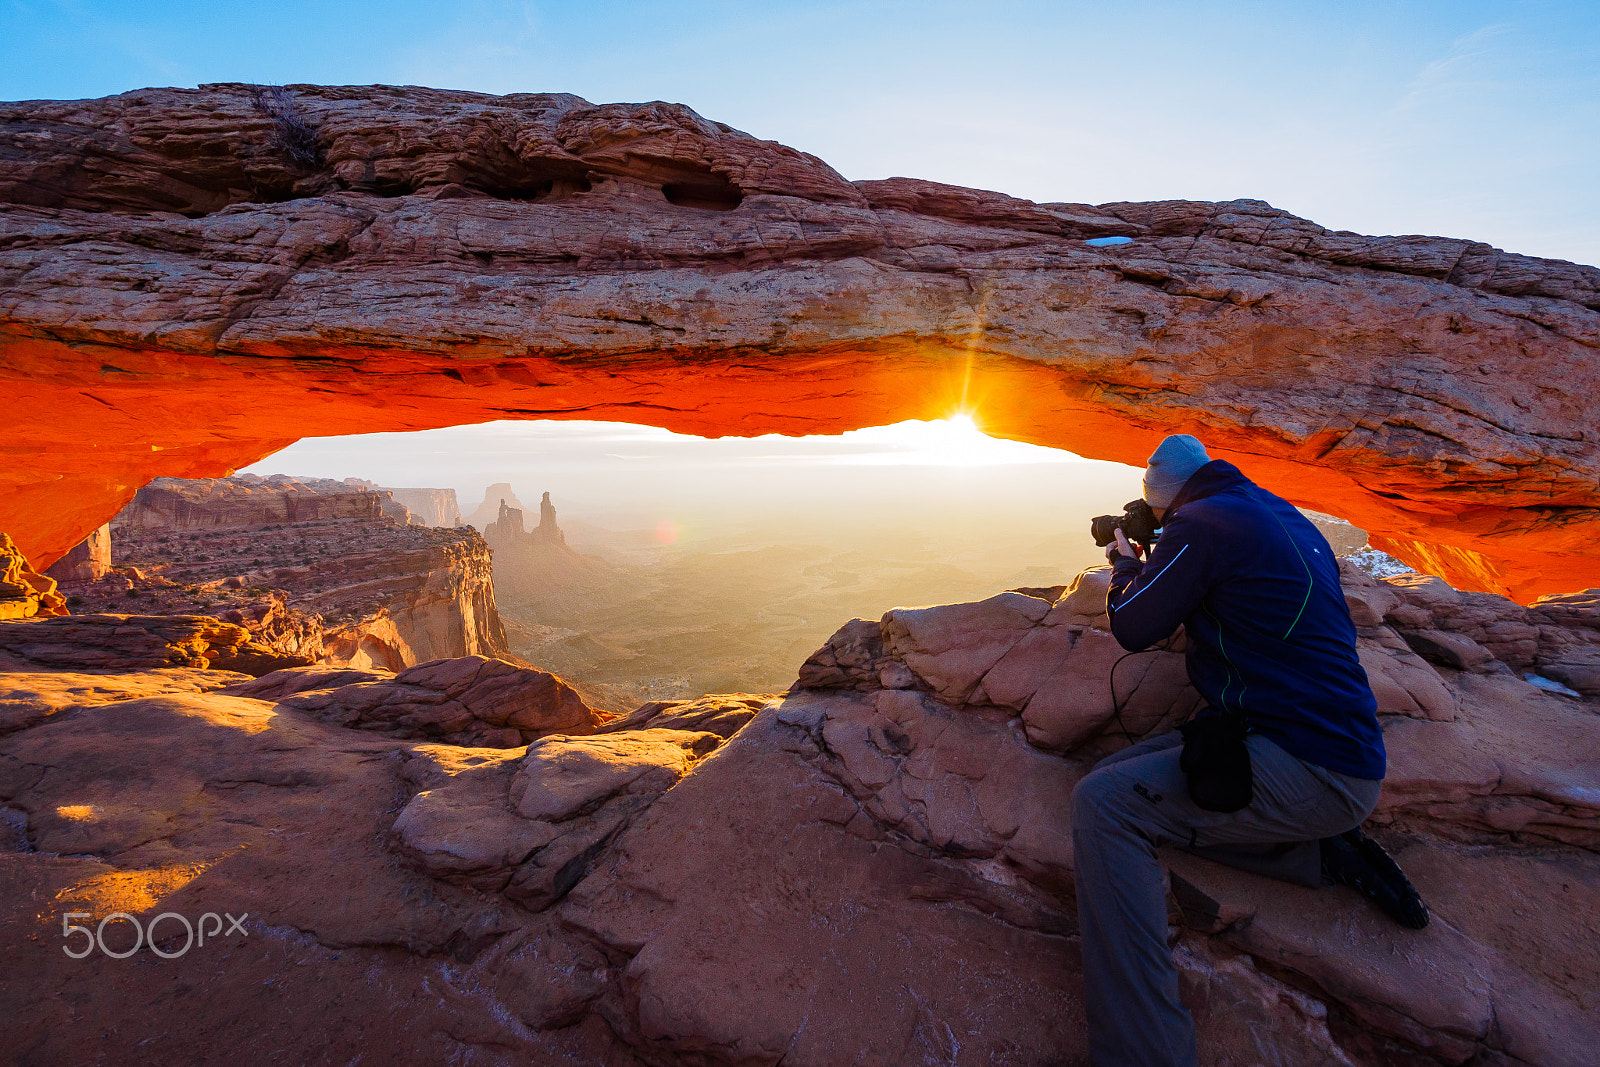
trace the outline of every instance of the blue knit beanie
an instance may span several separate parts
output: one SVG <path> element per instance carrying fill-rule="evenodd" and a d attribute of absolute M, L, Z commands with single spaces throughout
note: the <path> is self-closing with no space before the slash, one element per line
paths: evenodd
<path fill-rule="evenodd" d="M 1203 445 L 1197 438 L 1187 434 L 1174 434 L 1165 438 L 1150 457 L 1143 479 L 1143 497 L 1153 508 L 1162 509 L 1170 506 L 1187 480 L 1199 469 L 1211 461 Z"/>

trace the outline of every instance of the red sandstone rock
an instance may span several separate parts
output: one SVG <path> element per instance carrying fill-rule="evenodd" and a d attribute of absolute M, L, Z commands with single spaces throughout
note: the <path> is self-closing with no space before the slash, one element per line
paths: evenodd
<path fill-rule="evenodd" d="M 473 530 L 421 529 L 382 492 L 324 479 L 243 476 L 224 480 L 163 480 L 144 488 L 116 520 L 119 558 L 126 563 L 100 581 L 72 587 L 82 610 L 116 610 L 135 602 L 147 613 L 209 613 L 247 628 L 253 640 L 287 657 L 400 670 L 425 660 L 473 655 L 504 655 L 507 651 L 492 584 L 489 548 Z"/>
<path fill-rule="evenodd" d="M 103 577 L 111 568 L 111 544 L 110 525 L 106 524 L 93 531 L 87 538 L 49 567 L 47 574 L 61 582 L 93 581 Z"/>
<path fill-rule="evenodd" d="M 67 614 L 64 597 L 57 592 L 55 580 L 34 570 L 26 558 L 7 534 L 0 532 L 0 621 L 26 619 L 36 616 L 57 616 Z"/>
<path fill-rule="evenodd" d="M 82 674 L 59 671 L 30 672 L 6 669 L 0 697 L 0 735 L 33 726 L 61 711 L 79 707 L 90 707 L 164 694 L 212 692 L 247 679 L 244 674 L 207 668 L 160 668 L 142 671 L 121 670 L 110 674 Z"/>
<path fill-rule="evenodd" d="M 335 483 L 321 487 L 289 479 L 243 476 L 225 479 L 156 479 L 138 490 L 132 501 L 115 516 L 114 523 L 119 529 L 168 532 L 231 527 L 257 527 L 275 524 L 336 520 L 376 521 L 383 512 L 384 499 L 377 493 Z"/>
<path fill-rule="evenodd" d="M 1460 586 L 1533 597 L 1595 585 L 1600 504 L 1594 353 L 1600 330 L 1600 273 L 1591 267 L 1513 255 L 1468 240 L 1333 233 L 1258 201 L 1044 204 L 906 179 L 849 184 L 820 161 L 664 104 L 594 106 L 569 95 L 488 96 L 420 89 L 303 87 L 269 99 L 256 86 L 222 85 L 196 90 L 144 90 L 105 100 L 9 104 L 0 113 L 0 225 L 7 286 L 0 378 L 24 403 L 0 477 L 0 520 L 38 560 L 52 563 L 156 475 L 221 475 L 305 435 L 416 429 L 499 418 L 576 417 L 644 421 L 691 433 L 831 432 L 972 408 L 988 432 L 1138 464 L 1164 433 L 1191 430 L 1270 489 L 1371 530 L 1375 545 Z M 1093 249 L 1083 239 L 1117 231 L 1134 243 Z"/>
<path fill-rule="evenodd" d="M 1096 757 L 1123 742 L 1086 673 L 1077 689 L 1090 730 L 1065 753 L 1033 745 L 1027 713 L 1074 654 L 1096 641 L 1093 571 L 1070 586 L 850 622 L 806 664 L 796 689 L 779 700 L 731 696 L 643 709 L 586 737 L 551 735 L 524 750 L 425 744 L 319 722 L 322 696 L 375 692 L 501 709 L 508 668 L 473 660 L 424 665 L 402 676 L 324 667 L 286 671 L 211 693 L 183 678 L 0 675 L 0 709 L 24 725 L 0 739 L 0 810 L 37 852 L 0 853 L 0 930 L 16 979 L 1 987 L 16 1046 L 43 1060 L 83 1057 L 68 1011 L 87 995 L 113 1026 L 99 1044 L 130 1060 L 175 1017 L 161 986 L 100 962 L 91 970 L 53 953 L 63 911 L 251 911 L 251 951 L 196 972 L 209 997 L 183 1009 L 187 1040 L 201 1059 L 244 1046 L 315 1059 L 360 1019 L 370 1048 L 450 1049 L 537 1062 L 836 1064 L 841 1047 L 888 1062 L 1082 1062 L 1084 1053 L 1066 797 Z M 1209 1063 L 1586 1063 L 1600 964 L 1593 947 L 1595 846 L 1600 837 L 1599 725 L 1588 701 L 1541 692 L 1499 660 L 1468 672 L 1419 659 L 1387 618 L 1441 628 L 1459 602 L 1433 583 L 1390 582 L 1391 609 L 1362 632 L 1362 647 L 1412 705 L 1384 707 L 1392 770 L 1372 831 L 1396 851 L 1435 911 L 1424 932 L 1401 931 L 1350 890 L 1303 890 L 1171 855 L 1176 956 Z M 1178 653 L 1157 651 L 1127 687 L 1132 732 L 1155 729 L 1186 699 Z M 1547 627 L 1581 641 L 1595 628 L 1591 597 L 1543 605 Z M 1472 597 L 1478 626 L 1532 609 Z M 1371 607 L 1388 601 L 1352 575 L 1346 593 Z"/>
<path fill-rule="evenodd" d="M 551 733 L 582 734 L 594 732 L 599 720 L 578 694 L 553 674 L 478 655 L 420 663 L 396 674 L 385 671 L 322 667 L 281 670 L 229 689 L 228 694 L 274 700 L 327 722 L 385 732 L 394 737 L 438 739 L 452 744 L 493 747 L 516 747 Z"/>
<path fill-rule="evenodd" d="M 33 666 L 72 670 L 95 669 L 117 670 L 169 667 L 204 667 L 230 664 L 241 654 L 270 656 L 269 649 L 248 647 L 248 633 L 245 628 L 204 615 L 144 616 L 113 614 L 89 614 L 0 623 L 0 654 Z"/>
<path fill-rule="evenodd" d="M 597 734 L 631 730 L 666 729 L 713 733 L 726 739 L 743 727 L 756 713 L 779 698 L 774 696 L 742 694 L 714 694 L 687 701 L 654 701 L 643 704 L 629 714 L 607 723 L 597 729 Z"/>
<path fill-rule="evenodd" d="M 510 1048 L 527 1063 L 636 1063 L 598 1019 L 561 1032 L 534 1032 L 501 1008 L 495 994 L 464 973 L 488 947 L 536 933 L 535 945 L 551 943 L 537 918 L 515 905 L 462 889 L 400 863 L 387 843 L 403 754 L 441 749 L 348 730 L 254 699 L 130 686 L 119 700 L 105 692 L 0 740 L 0 812 L 22 818 L 24 851 L 0 850 L 0 941 L 8 965 L 0 1001 L 7 1023 L 8 1059 L 77 1063 L 100 1055 L 114 1062 L 196 1065 L 276 1055 L 295 1062 L 378 1058 L 386 1062 L 445 1061 L 467 1049 L 502 1059 Z M 63 912 L 89 911 L 91 928 L 112 911 L 131 911 L 144 923 L 169 910 L 196 922 L 207 911 L 239 918 L 245 932 L 213 937 L 174 960 L 158 960 L 146 946 L 130 959 L 70 959 L 60 951 Z M 184 928 L 169 918 L 159 928 L 163 952 L 183 951 Z M 92 1035 L 71 1023 L 88 994 L 99 1026 Z M 111 948 L 132 944 L 128 925 L 119 919 L 105 929 Z M 499 750 L 449 749 L 468 760 L 503 755 Z M 0 701 L 13 697 L 12 675 L 0 674 Z M 74 684 L 111 685 L 128 676 L 97 676 Z"/>

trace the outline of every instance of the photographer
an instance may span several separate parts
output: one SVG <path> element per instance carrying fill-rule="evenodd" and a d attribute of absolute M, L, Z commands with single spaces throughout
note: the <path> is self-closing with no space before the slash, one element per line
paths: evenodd
<path fill-rule="evenodd" d="M 1195 1064 L 1197 1052 L 1193 1021 L 1179 999 L 1179 977 L 1168 948 L 1165 888 L 1156 848 L 1181 847 L 1222 862 L 1307 886 L 1338 883 L 1354 886 L 1404 926 L 1421 928 L 1428 911 L 1394 862 L 1358 828 L 1378 800 L 1386 758 L 1373 695 L 1357 656 L 1355 630 L 1342 595 L 1336 559 L 1322 534 L 1290 504 L 1255 485 L 1230 463 L 1210 460 L 1200 440 L 1173 434 L 1155 450 L 1144 476 L 1144 496 L 1161 531 L 1145 562 L 1120 527 L 1107 554 L 1114 566 L 1107 603 L 1112 629 L 1123 648 L 1143 651 L 1185 626 L 1187 674 L 1208 705 L 1180 730 L 1146 740 L 1102 761 L 1072 792 L 1072 823 L 1091 1057 L 1095 1065 Z M 1138 525 L 1133 504 L 1118 525 Z"/>

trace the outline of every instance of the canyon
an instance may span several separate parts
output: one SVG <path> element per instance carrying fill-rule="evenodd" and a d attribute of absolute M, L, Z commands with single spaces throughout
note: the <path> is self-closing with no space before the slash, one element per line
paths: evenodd
<path fill-rule="evenodd" d="M 222 476 L 303 436 L 413 429 L 503 418 L 615 418 L 705 435 L 822 432 L 970 411 L 988 433 L 1138 464 L 1165 432 L 1192 431 L 1283 496 L 1367 528 L 1376 546 L 1457 586 L 1530 600 L 1595 584 L 1600 456 L 1592 378 L 1600 325 L 1600 270 L 1506 253 L 1470 240 L 1333 232 L 1259 201 L 1047 204 L 902 178 L 849 183 L 820 160 L 664 103 L 595 105 L 562 93 L 494 96 L 414 88 L 294 86 L 270 105 L 262 87 L 221 83 L 192 90 L 149 89 L 98 100 L 0 106 L 0 380 L 20 420 L 0 450 L 0 524 L 40 567 L 54 563 L 158 476 Z M 283 129 L 311 130 L 312 147 L 286 153 Z"/>
<path fill-rule="evenodd" d="M 573 528 L 556 527 L 557 537 L 501 540 L 493 517 L 483 528 L 492 550 L 495 591 L 510 648 L 519 658 L 583 683 L 606 707 L 625 708 L 653 700 L 691 698 L 710 692 L 786 689 L 797 664 L 828 637 L 843 617 L 878 614 L 896 605 L 937 604 L 985 596 L 995 588 L 1057 584 L 1102 555 L 1087 535 L 1088 519 L 1100 509 L 1117 509 L 1136 488 L 1108 487 L 1109 495 L 1084 498 L 1080 464 L 1077 475 L 1038 474 L 1016 477 L 1013 489 L 973 500 L 971 479 L 928 482 L 925 508 L 892 505 L 866 513 L 860 502 L 838 500 L 848 482 L 836 473 L 827 478 L 835 497 L 822 493 L 776 506 L 752 501 L 725 517 L 677 512 L 696 532 L 664 543 L 658 529 L 598 526 L 589 511 L 566 510 Z M 1362 547 L 1367 534 L 1335 520 L 1313 515 L 1334 551 L 1342 556 Z M 490 486 L 487 499 L 530 514 L 509 483 Z M 906 478 L 902 467 L 892 474 L 870 474 L 865 484 L 886 488 Z"/>

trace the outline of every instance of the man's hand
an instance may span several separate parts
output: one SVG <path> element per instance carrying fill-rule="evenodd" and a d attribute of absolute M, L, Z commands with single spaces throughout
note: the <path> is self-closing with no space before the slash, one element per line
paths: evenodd
<path fill-rule="evenodd" d="M 1115 532 L 1115 543 L 1108 551 L 1108 558 L 1112 558 L 1114 553 L 1133 559 L 1140 559 L 1143 551 L 1130 543 L 1122 529 L 1118 528 Z"/>

